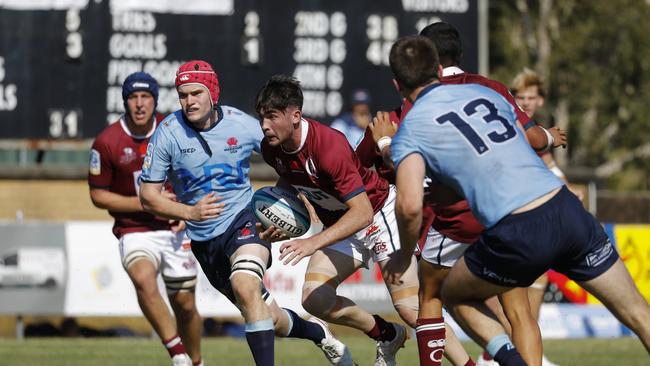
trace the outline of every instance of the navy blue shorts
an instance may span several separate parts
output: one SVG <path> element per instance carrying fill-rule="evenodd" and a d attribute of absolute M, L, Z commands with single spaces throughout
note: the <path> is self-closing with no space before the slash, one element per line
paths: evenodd
<path fill-rule="evenodd" d="M 585 281 L 593 279 L 603 273 L 613 265 L 619 256 L 600 223 L 584 209 L 577 197 L 565 186 L 547 202 L 532 210 L 518 214 L 508 215 L 491 228 L 484 231 L 479 240 L 468 248 L 464 255 L 468 267 L 473 274 L 485 280 L 502 286 L 525 287 L 529 286 L 541 275 L 549 269 L 553 269 L 576 281 Z"/>
<path fill-rule="evenodd" d="M 230 258 L 239 247 L 248 244 L 259 244 L 264 246 L 270 250 L 271 244 L 260 239 L 255 227 L 256 218 L 251 209 L 247 207 L 238 214 L 225 232 L 210 240 L 206 241 L 192 241 L 192 251 L 212 286 L 226 296 L 232 303 L 236 303 L 234 293 L 230 282 L 231 268 Z M 269 254 L 269 260 L 267 264 L 267 269 L 271 264 L 271 257 Z M 265 298 L 269 296 L 263 288 L 263 294 Z"/>

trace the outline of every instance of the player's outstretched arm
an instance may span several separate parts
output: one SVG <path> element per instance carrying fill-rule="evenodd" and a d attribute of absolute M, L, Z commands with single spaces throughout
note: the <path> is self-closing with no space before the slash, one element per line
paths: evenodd
<path fill-rule="evenodd" d="M 280 248 L 281 256 L 278 258 L 286 264 L 291 262 L 293 266 L 303 258 L 312 254 L 317 250 L 328 246 L 344 239 L 350 236 L 371 224 L 374 216 L 373 209 L 365 191 L 347 200 L 346 204 L 349 208 L 347 212 L 335 223 L 331 226 L 317 234 L 306 239 L 295 239 L 285 243 Z"/>
<path fill-rule="evenodd" d="M 224 207 L 224 203 L 218 203 L 220 197 L 216 196 L 213 192 L 205 196 L 194 205 L 192 206 L 177 202 L 171 199 L 162 191 L 163 183 L 150 183 L 142 182 L 140 190 L 140 200 L 145 210 L 153 214 L 175 220 L 179 220 L 202 221 L 218 217 L 222 212 Z"/>
<path fill-rule="evenodd" d="M 97 208 L 104 209 L 114 212 L 121 212 L 125 213 L 130 212 L 138 212 L 143 211 L 143 208 L 138 197 L 136 196 L 126 196 L 112 192 L 106 189 L 98 188 L 94 188 L 90 187 L 90 196 L 93 203 Z"/>
<path fill-rule="evenodd" d="M 406 157 L 398 166 L 396 178 L 397 193 L 396 202 L 396 215 L 400 237 L 401 250 L 406 258 L 406 252 L 409 259 L 414 250 L 419 237 L 422 218 L 424 190 L 423 185 L 425 168 L 423 159 L 421 155 L 414 153 Z"/>

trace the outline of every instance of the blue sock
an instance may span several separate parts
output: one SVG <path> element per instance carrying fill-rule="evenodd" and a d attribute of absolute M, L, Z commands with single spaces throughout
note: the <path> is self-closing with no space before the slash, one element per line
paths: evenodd
<path fill-rule="evenodd" d="M 514 346 L 507 335 L 504 333 L 493 337 L 488 343 L 485 349 L 492 357 L 498 363 L 503 366 L 526 366 L 526 364 L 519 353 Z"/>
<path fill-rule="evenodd" d="M 260 321 L 245 324 L 246 339 L 254 359 L 257 366 L 270 366 L 274 365 L 274 327 L 272 319 L 268 318 Z"/>
<path fill-rule="evenodd" d="M 320 343 L 325 337 L 325 332 L 321 326 L 313 322 L 305 320 L 300 317 L 293 311 L 289 309 L 283 308 L 283 310 L 287 313 L 289 320 L 289 330 L 287 336 L 288 337 L 306 339 L 311 340 L 315 343 Z"/>

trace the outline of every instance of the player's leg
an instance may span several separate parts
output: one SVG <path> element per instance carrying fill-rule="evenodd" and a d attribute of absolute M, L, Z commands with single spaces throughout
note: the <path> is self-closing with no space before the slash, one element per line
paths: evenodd
<path fill-rule="evenodd" d="M 237 305 L 240 310 L 245 321 L 246 338 L 257 365 L 272 365 L 274 358 L 274 325 L 270 310 L 262 295 L 262 280 L 270 255 L 269 248 L 258 244 L 245 244 L 238 247 L 230 257 L 231 271 L 230 280 Z"/>
<path fill-rule="evenodd" d="M 549 281 L 546 273 L 545 273 L 537 279 L 528 289 L 528 296 L 530 304 L 532 314 L 536 321 L 539 321 L 540 312 L 543 301 L 544 295 Z"/>
<path fill-rule="evenodd" d="M 158 269 L 161 259 L 158 244 L 166 238 L 160 238 L 159 232 L 126 233 L 120 240 L 120 248 L 122 263 L 134 286 L 138 303 L 144 315 L 163 342 L 170 356 L 179 358 L 186 357 L 186 349 L 177 331 L 176 325 L 167 305 L 160 293 L 157 282 Z"/>
<path fill-rule="evenodd" d="M 510 336 L 515 346 L 523 358 L 529 366 L 534 366 L 541 365 L 542 359 L 542 347 L 541 334 L 536 320 L 532 314 L 528 298 L 528 288 L 517 287 L 502 293 L 498 296 L 505 315 L 511 327 L 511 332 Z"/>
<path fill-rule="evenodd" d="M 362 261 L 340 251 L 334 250 L 330 247 L 316 252 L 311 256 L 306 271 L 302 294 L 302 304 L 304 309 L 312 315 L 329 322 L 354 328 L 366 333 L 372 329 L 375 323 L 373 316 L 362 309 L 350 299 L 336 294 L 336 289 L 340 283 L 362 266 Z"/>
<path fill-rule="evenodd" d="M 488 351 L 493 358 L 503 366 L 514 365 L 526 365 L 505 332 L 503 327 L 495 316 L 484 303 L 484 299 L 503 293 L 511 288 L 497 285 L 482 279 L 472 273 L 467 266 L 464 256 L 454 266 L 444 282 L 442 290 L 442 297 L 447 309 L 467 334 L 477 343 Z"/>
<path fill-rule="evenodd" d="M 201 346 L 202 320 L 197 310 L 195 300 L 195 288 L 197 281 L 197 275 L 198 265 L 191 251 L 189 240 L 184 241 L 184 233 L 170 233 L 171 239 L 171 244 L 162 249 L 162 258 L 161 271 L 171 305 L 174 312 L 178 331 L 189 355 L 195 365 L 201 365 Z"/>
<path fill-rule="evenodd" d="M 577 281 L 580 285 L 599 299 L 621 322 L 634 331 L 650 354 L 650 306 L 640 293 L 602 226 L 594 217 L 585 210 L 578 198 L 565 187 L 556 209 L 556 214 L 565 226 L 562 231 L 562 245 L 566 250 L 559 261 L 554 265 L 554 269 Z"/>
<path fill-rule="evenodd" d="M 609 269 L 597 277 L 591 280 L 579 282 L 581 286 L 599 299 L 619 320 L 636 334 L 644 345 L 647 350 L 650 354 L 650 307 L 645 299 L 640 293 L 622 261 L 619 258 Z"/>
<path fill-rule="evenodd" d="M 452 328 L 444 321 L 442 310 L 443 306 L 440 291 L 444 280 L 449 272 L 450 268 L 432 264 L 425 260 L 424 253 L 419 262 L 419 277 L 420 281 L 419 294 L 419 308 L 416 334 L 420 358 L 420 365 L 427 365 L 441 358 L 433 353 L 438 349 L 443 349 L 445 357 L 456 366 L 471 365 L 473 362 L 456 336 Z M 439 326 L 444 323 L 444 328 Z M 445 342 L 439 342 L 440 338 Z"/>
<path fill-rule="evenodd" d="M 341 366 L 352 366 L 353 364 L 351 353 L 347 346 L 335 337 L 329 329 L 328 324 L 313 316 L 306 320 L 302 318 L 292 310 L 287 308 L 280 308 L 276 301 L 271 297 L 268 302 L 274 322 L 276 335 L 282 337 L 306 339 L 311 340 L 315 345 L 321 349 L 330 363 Z"/>

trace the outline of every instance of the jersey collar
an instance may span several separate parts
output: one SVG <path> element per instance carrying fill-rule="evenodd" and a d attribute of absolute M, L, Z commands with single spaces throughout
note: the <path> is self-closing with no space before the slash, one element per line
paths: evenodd
<path fill-rule="evenodd" d="M 299 152 L 302 148 L 304 145 L 306 141 L 309 128 L 309 123 L 303 118 L 301 118 L 301 141 L 299 147 L 295 150 L 290 152 L 286 151 L 280 144 L 282 151 L 288 154 L 295 154 Z"/>
<path fill-rule="evenodd" d="M 434 89 L 438 87 L 442 86 L 442 84 L 438 82 L 430 85 L 421 90 L 419 94 L 417 96 L 414 102 L 415 103 L 416 102 L 422 97 L 427 94 Z"/>
<path fill-rule="evenodd" d="M 205 152 L 208 156 L 212 157 L 212 151 L 209 145 L 205 139 L 201 134 L 203 132 L 207 132 L 211 130 L 217 126 L 221 122 L 224 117 L 223 111 L 220 105 L 216 105 L 215 109 L 217 113 L 217 119 L 215 123 L 207 129 L 201 130 L 197 129 L 190 123 L 185 119 L 185 116 L 181 109 L 180 117 L 183 123 L 195 132 L 198 139 Z"/>
<path fill-rule="evenodd" d="M 148 138 L 152 136 L 157 126 L 156 114 L 155 113 L 152 115 L 153 123 L 152 128 L 145 134 L 147 135 L 136 135 L 131 132 L 128 127 L 128 125 L 126 122 L 126 117 L 123 113 L 120 117 L 119 122 L 123 130 L 128 136 L 133 138 L 136 139 L 140 139 L 140 140 Z"/>
<path fill-rule="evenodd" d="M 442 69 L 442 77 L 455 76 L 453 75 L 463 74 L 464 72 L 463 70 L 456 66 L 450 66 Z"/>

